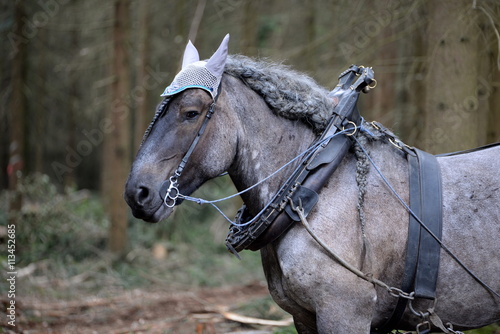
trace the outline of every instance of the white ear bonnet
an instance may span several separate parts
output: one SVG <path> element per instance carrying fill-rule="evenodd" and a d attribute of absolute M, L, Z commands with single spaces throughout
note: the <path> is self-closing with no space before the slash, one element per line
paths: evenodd
<path fill-rule="evenodd" d="M 190 40 L 186 47 L 183 59 L 182 69 L 175 77 L 173 81 L 165 90 L 161 96 L 172 96 L 190 88 L 198 88 L 206 90 L 211 95 L 214 100 L 217 95 L 219 86 L 221 81 L 228 52 L 229 33 L 224 38 L 218 49 L 208 61 L 200 61 L 198 52 Z"/>

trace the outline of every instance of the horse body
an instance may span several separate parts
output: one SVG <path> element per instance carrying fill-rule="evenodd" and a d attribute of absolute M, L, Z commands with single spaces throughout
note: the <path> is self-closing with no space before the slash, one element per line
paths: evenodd
<path fill-rule="evenodd" d="M 295 226 L 279 241 L 262 250 L 262 258 L 271 293 L 277 302 L 285 309 L 292 314 L 304 332 L 336 333 L 349 332 L 369 333 L 370 327 L 382 326 L 391 314 L 396 300 L 382 289 L 376 288 L 336 263 L 320 248 L 300 224 Z M 369 174 L 365 200 L 366 232 L 370 247 L 365 259 L 361 253 L 363 246 L 358 215 L 356 209 L 358 191 L 354 177 L 356 172 L 355 159 L 348 156 L 322 191 L 320 201 L 309 217 L 310 223 L 331 249 L 356 266 L 394 287 L 400 286 L 404 269 L 404 257 L 407 237 L 408 213 L 397 201 L 373 170 Z M 442 170 L 444 207 L 443 242 L 469 267 L 495 290 L 499 290 L 500 254 L 492 245 L 498 245 L 500 182 L 491 178 L 500 170 L 500 148 L 452 157 L 438 159 Z M 473 279 L 445 252 L 441 251 L 441 259 L 438 279 L 436 312 L 445 323 L 453 323 L 455 329 L 477 328 L 497 321 L 500 317 L 499 301 Z M 373 158 L 404 200 L 408 201 L 407 167 L 405 159 L 390 145 L 375 142 L 372 152 Z M 421 320 L 407 310 L 400 324 L 399 329 L 412 330 Z M 433 305 L 426 301 L 416 301 L 414 305 L 415 309 L 423 311 Z M 480 169 L 483 173 L 470 173 Z"/>
<path fill-rule="evenodd" d="M 299 333 L 370 333 L 370 329 L 380 327 L 392 313 L 396 300 L 384 290 L 358 277 L 333 260 L 311 237 L 298 222 L 281 237 L 261 250 L 263 266 L 272 296 L 281 307 L 293 315 Z M 245 189 L 270 174 L 309 146 L 316 137 L 311 127 L 296 117 L 285 118 L 276 114 L 260 94 L 236 77 L 234 70 L 223 76 L 221 92 L 213 118 L 179 180 L 179 191 L 187 196 L 207 180 L 227 170 L 239 191 Z M 320 200 L 308 217 L 310 224 L 331 249 L 353 265 L 394 287 L 399 287 L 403 274 L 409 214 L 396 199 L 372 167 L 366 177 L 366 194 L 364 198 L 365 225 L 361 226 L 357 208 L 359 192 L 356 155 L 350 152 L 320 193 Z M 500 257 L 498 240 L 500 236 L 500 210 L 498 205 L 500 197 L 500 147 L 474 153 L 439 158 L 443 180 L 443 242 L 479 276 L 495 290 L 499 290 Z M 126 198 L 135 216 L 153 222 L 166 218 L 172 212 L 157 194 L 161 183 L 171 176 L 191 141 L 211 101 L 211 97 L 200 89 L 189 89 L 174 97 L 164 115 L 159 119 L 139 151 L 126 186 Z M 500 318 L 500 301 L 464 272 L 445 252 L 441 251 L 436 311 L 443 321 L 454 323 L 455 329 L 478 327 L 492 323 Z M 371 155 L 400 196 L 408 203 L 408 168 L 404 154 L 387 142 L 375 139 L 367 144 Z M 293 164 L 269 181 L 242 195 L 251 213 L 256 215 L 279 188 L 293 168 Z M 407 310 L 401 322 L 401 329 L 414 329 L 420 320 Z M 430 305 L 424 301 L 413 304 L 416 309 L 425 311 Z M 185 112 L 193 109 L 199 113 L 199 117 L 192 119 Z"/>

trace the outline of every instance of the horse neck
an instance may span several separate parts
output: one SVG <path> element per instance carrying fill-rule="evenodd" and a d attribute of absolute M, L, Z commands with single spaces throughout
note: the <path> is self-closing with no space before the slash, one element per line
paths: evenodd
<path fill-rule="evenodd" d="M 274 172 L 307 148 L 315 138 L 313 131 L 301 121 L 294 121 L 275 115 L 262 98 L 239 80 L 233 78 L 230 83 L 230 88 L 226 90 L 228 98 L 233 106 L 232 111 L 238 115 L 238 135 L 236 156 L 230 169 L 229 173 L 237 189 L 241 191 L 255 184 Z M 241 196 L 251 213 L 255 214 L 269 201 L 288 177 L 299 162 L 295 162 L 269 180 Z"/>

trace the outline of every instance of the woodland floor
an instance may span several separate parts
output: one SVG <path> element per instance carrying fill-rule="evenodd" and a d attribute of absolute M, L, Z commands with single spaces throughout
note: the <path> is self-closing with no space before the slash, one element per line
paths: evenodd
<path fill-rule="evenodd" d="M 2 327 L 6 333 L 40 334 L 45 333 L 111 333 L 115 334 L 128 333 L 187 333 L 206 334 L 223 333 L 256 334 L 273 333 L 273 329 L 291 324 L 291 319 L 284 314 L 282 320 L 274 321 L 245 316 L 241 311 L 244 305 L 267 298 L 268 294 L 267 287 L 260 283 L 253 283 L 245 286 L 209 288 L 181 291 L 147 291 L 140 289 L 124 292 L 119 295 L 106 298 L 86 296 L 76 300 L 69 301 L 22 298 L 18 301 L 17 325 L 14 331 L 9 327 Z"/>

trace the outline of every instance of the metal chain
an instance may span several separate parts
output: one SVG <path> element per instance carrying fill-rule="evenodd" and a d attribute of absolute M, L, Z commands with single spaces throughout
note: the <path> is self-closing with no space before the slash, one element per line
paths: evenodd
<path fill-rule="evenodd" d="M 447 330 L 451 333 L 456 334 L 464 334 L 464 333 L 460 331 L 456 331 L 453 329 L 453 325 L 452 324 L 448 322 L 446 325 L 447 326 Z"/>

